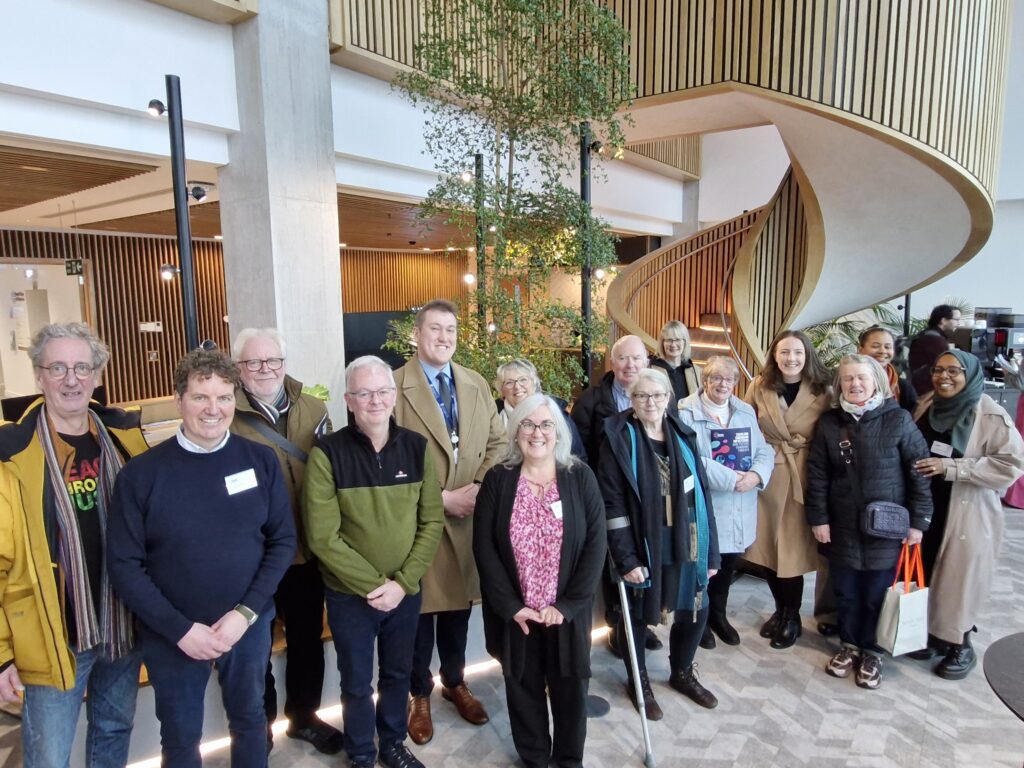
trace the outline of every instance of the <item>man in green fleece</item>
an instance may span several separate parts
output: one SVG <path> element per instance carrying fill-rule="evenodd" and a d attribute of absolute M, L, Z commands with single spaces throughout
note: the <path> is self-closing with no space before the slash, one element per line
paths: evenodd
<path fill-rule="evenodd" d="M 308 544 L 319 563 L 325 584 L 328 621 L 335 643 L 342 686 L 345 749 L 353 767 L 370 768 L 379 754 L 373 738 L 376 723 L 381 763 L 389 768 L 422 768 L 422 763 L 406 748 L 406 711 L 415 635 L 420 613 L 420 580 L 433 559 L 444 526 L 441 492 L 425 438 L 392 422 L 397 390 L 391 369 L 379 358 L 367 355 L 352 362 L 345 371 L 346 402 L 355 422 L 320 440 L 310 453 L 303 491 L 303 515 Z M 372 699 L 373 657 L 376 640 L 379 663 L 376 714 Z"/>

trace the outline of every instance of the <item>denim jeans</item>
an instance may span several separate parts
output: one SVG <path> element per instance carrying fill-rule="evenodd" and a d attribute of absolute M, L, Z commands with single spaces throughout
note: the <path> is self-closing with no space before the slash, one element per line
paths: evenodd
<path fill-rule="evenodd" d="M 230 651 L 214 661 L 200 661 L 188 657 L 174 644 L 144 627 L 141 631 L 143 657 L 153 686 L 156 712 L 160 725 L 163 768 L 201 768 L 200 746 L 204 716 L 204 696 L 212 669 L 216 667 L 231 738 L 231 765 L 235 768 L 265 768 L 267 761 L 267 721 L 264 705 L 265 672 L 271 646 L 269 625 L 273 618 L 273 610 L 267 610 L 245 633 Z"/>
<path fill-rule="evenodd" d="M 836 598 L 839 635 L 841 643 L 880 656 L 883 652 L 876 642 L 877 625 L 886 590 L 892 584 L 895 568 L 862 571 L 832 562 L 830 572 Z"/>
<path fill-rule="evenodd" d="M 336 650 L 342 688 L 343 722 L 345 748 L 350 760 L 373 760 L 376 755 L 373 739 L 375 726 L 381 746 L 403 741 L 406 736 L 406 713 L 415 636 L 420 614 L 421 594 L 406 595 L 394 610 L 383 612 L 371 607 L 363 596 L 345 594 L 327 588 L 326 597 L 328 620 Z M 375 643 L 378 657 L 378 700 L 375 713 L 372 699 L 373 661 Z"/>
<path fill-rule="evenodd" d="M 88 688 L 86 711 L 88 723 L 85 751 L 85 765 L 89 768 L 122 768 L 127 763 L 130 737 L 135 713 L 141 654 L 136 650 L 113 662 L 106 660 L 99 648 L 74 654 L 76 662 L 75 687 L 67 692 L 49 686 L 26 685 L 22 724 L 22 734 L 25 768 L 68 768 L 83 696 Z"/>

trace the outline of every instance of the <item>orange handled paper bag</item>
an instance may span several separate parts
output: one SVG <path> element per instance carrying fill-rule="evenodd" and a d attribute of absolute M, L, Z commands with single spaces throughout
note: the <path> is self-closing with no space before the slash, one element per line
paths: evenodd
<path fill-rule="evenodd" d="M 879 618 L 877 630 L 877 643 L 894 657 L 926 648 L 928 640 L 928 590 L 924 582 L 920 545 L 910 547 L 904 542 L 893 585 L 887 590 Z"/>

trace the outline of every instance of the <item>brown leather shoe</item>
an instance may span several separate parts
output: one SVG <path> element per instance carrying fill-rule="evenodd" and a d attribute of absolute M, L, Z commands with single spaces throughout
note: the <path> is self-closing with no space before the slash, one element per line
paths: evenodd
<path fill-rule="evenodd" d="M 409 737 L 418 745 L 423 745 L 431 741 L 433 734 L 433 729 L 429 696 L 413 696 L 409 698 L 407 728 Z"/>
<path fill-rule="evenodd" d="M 442 687 L 442 694 L 443 698 L 454 703 L 461 717 L 474 725 L 483 725 L 489 721 L 489 717 L 483 705 L 471 692 L 465 682 L 451 688 Z"/>

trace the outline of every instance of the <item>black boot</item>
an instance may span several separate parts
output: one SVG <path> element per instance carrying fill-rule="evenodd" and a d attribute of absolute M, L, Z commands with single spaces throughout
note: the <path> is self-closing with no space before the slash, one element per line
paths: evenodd
<path fill-rule="evenodd" d="M 701 648 L 709 650 L 716 648 L 716 640 L 709 623 L 705 625 L 705 626 L 699 645 Z"/>
<path fill-rule="evenodd" d="M 928 661 L 938 656 L 944 656 L 948 653 L 950 644 L 930 634 L 928 636 L 928 644 L 924 649 L 906 654 L 910 659 Z"/>
<path fill-rule="evenodd" d="M 644 701 L 646 718 L 650 721 L 660 721 L 663 717 L 663 712 L 654 697 L 653 691 L 650 684 L 649 678 L 646 672 L 642 672 L 640 677 L 641 685 Z M 632 680 L 627 677 L 626 686 L 629 697 L 635 709 L 639 712 L 639 707 L 637 701 L 634 684 Z"/>
<path fill-rule="evenodd" d="M 759 635 L 764 638 L 769 639 L 773 637 L 777 631 L 781 618 L 781 609 L 777 608 L 775 612 L 771 616 L 762 626 L 759 632 Z"/>
<path fill-rule="evenodd" d="M 973 629 L 964 634 L 963 643 L 959 645 L 951 644 L 944 658 L 935 668 L 935 674 L 943 679 L 952 680 L 960 680 L 966 677 L 977 664 L 977 657 L 970 641 L 970 633 L 975 630 Z"/>
<path fill-rule="evenodd" d="M 771 640 L 770 646 L 774 649 L 783 649 L 791 647 L 802 632 L 802 626 L 798 609 L 784 608 L 781 613 L 777 629 Z"/>
<path fill-rule="evenodd" d="M 710 609 L 708 620 L 708 627 L 726 644 L 732 646 L 740 644 L 740 637 L 735 628 L 729 623 L 726 612 L 728 597 L 728 592 L 709 594 Z"/>
<path fill-rule="evenodd" d="M 700 683 L 697 677 L 696 665 L 692 664 L 688 668 L 681 670 L 673 670 L 668 683 L 672 688 L 686 696 L 702 707 L 710 709 L 717 707 L 718 699 Z"/>

